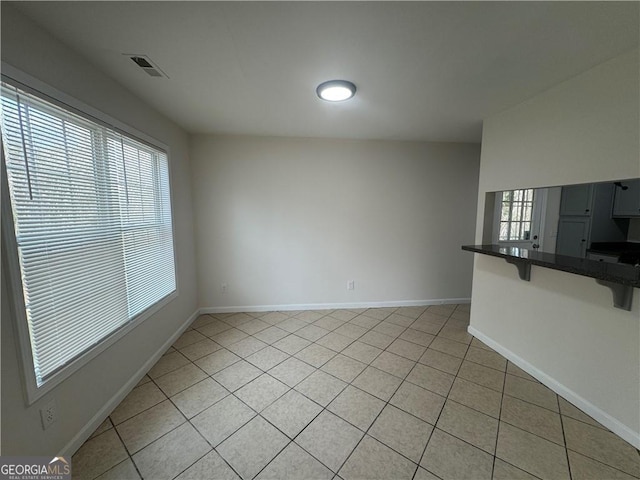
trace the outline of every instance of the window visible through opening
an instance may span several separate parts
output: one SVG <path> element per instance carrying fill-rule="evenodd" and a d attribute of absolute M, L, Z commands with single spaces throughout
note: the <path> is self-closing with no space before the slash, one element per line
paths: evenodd
<path fill-rule="evenodd" d="M 529 240 L 531 235 L 531 225 L 533 212 L 534 194 L 534 189 L 521 189 L 502 192 L 501 205 L 500 224 L 499 241 L 508 241 Z"/>

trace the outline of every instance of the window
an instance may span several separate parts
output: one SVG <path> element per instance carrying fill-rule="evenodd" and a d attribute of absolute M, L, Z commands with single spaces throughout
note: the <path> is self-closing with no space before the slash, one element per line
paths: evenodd
<path fill-rule="evenodd" d="M 529 240 L 531 235 L 531 229 L 534 199 L 534 189 L 521 189 L 502 192 L 500 218 L 499 241 L 508 241 Z"/>
<path fill-rule="evenodd" d="M 77 114 L 3 82 L 1 96 L 3 154 L 8 183 L 23 300 L 36 387 L 40 387 L 123 327 L 141 318 L 146 311 L 171 295 L 176 289 L 168 165 L 166 152 L 94 120 Z"/>

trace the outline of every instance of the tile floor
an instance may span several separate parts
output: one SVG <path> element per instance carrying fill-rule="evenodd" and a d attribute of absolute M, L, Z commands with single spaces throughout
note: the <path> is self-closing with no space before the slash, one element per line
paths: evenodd
<path fill-rule="evenodd" d="M 640 452 L 467 333 L 469 305 L 422 307 L 201 315 L 73 457 L 74 478 L 107 480 L 148 479 L 398 479 L 631 479 L 640 477 Z"/>

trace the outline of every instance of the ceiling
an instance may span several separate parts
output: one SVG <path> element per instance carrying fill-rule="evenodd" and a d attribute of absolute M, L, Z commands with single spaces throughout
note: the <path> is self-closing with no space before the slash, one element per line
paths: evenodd
<path fill-rule="evenodd" d="M 17 2 L 19 10 L 162 113 L 191 132 L 230 134 L 471 142 L 480 142 L 482 119 L 515 104 L 638 45 L 639 31 L 639 2 L 157 2 Z M 355 98 L 342 104 L 329 104 L 315 97 L 316 85 L 330 79 L 348 79 L 359 87 Z M 122 53 L 148 55 L 170 78 L 151 78 Z"/>

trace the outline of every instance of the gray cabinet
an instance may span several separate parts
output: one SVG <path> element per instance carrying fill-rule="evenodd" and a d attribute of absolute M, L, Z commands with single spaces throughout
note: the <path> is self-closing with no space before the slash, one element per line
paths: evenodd
<path fill-rule="evenodd" d="M 564 255 L 576 257 L 585 257 L 588 244 L 590 229 L 590 217 L 568 216 L 564 216 L 560 218 L 558 226 L 558 234 L 556 248 L 556 253 L 560 255 Z"/>
<path fill-rule="evenodd" d="M 613 216 L 625 218 L 634 217 L 640 217 L 640 179 L 636 179 L 629 181 L 624 181 L 620 182 L 622 186 L 616 186 L 613 207 Z M 622 187 L 628 187 L 625 189 Z"/>
<path fill-rule="evenodd" d="M 577 216 L 590 216 L 592 207 L 594 192 L 594 184 L 584 184 L 582 185 L 575 185 L 564 187 L 562 188 L 560 210 L 560 215 Z"/>

